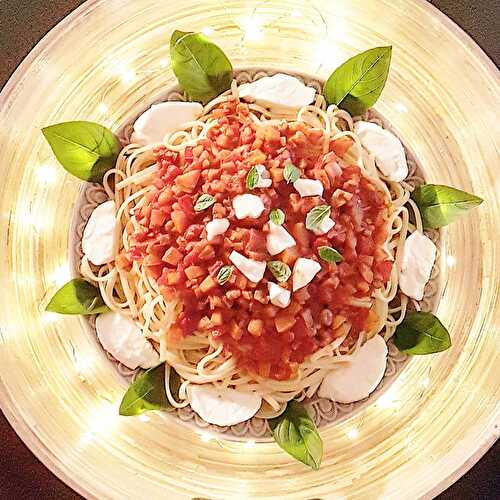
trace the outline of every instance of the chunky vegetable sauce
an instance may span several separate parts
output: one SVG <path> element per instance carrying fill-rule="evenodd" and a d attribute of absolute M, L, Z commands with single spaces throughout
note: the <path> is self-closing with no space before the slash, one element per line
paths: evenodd
<path fill-rule="evenodd" d="M 388 197 L 354 165 L 345 164 L 341 159 L 353 143 L 348 137 L 329 142 L 329 153 L 323 154 L 323 132 L 298 122 L 275 125 L 255 125 L 249 116 L 248 105 L 229 100 L 210 113 L 217 121 L 205 139 L 179 153 L 160 147 L 156 152 L 157 171 L 152 189 L 146 196 L 146 203 L 134 212 L 140 228 L 132 233 L 133 246 L 116 260 L 119 266 L 127 268 L 137 259 L 157 281 L 164 296 L 180 301 L 182 310 L 168 335 L 169 342 L 174 343 L 196 331 L 207 332 L 223 342 L 225 352 L 234 356 L 240 368 L 267 378 L 283 380 L 293 377 L 299 364 L 309 355 L 347 333 L 346 344 L 352 344 L 363 330 L 368 330 L 378 320 L 365 301 L 389 280 L 392 265 L 381 248 L 387 239 Z M 222 266 L 232 265 L 228 257 L 234 250 L 255 261 L 278 260 L 292 267 L 299 256 L 313 259 L 321 263 L 321 270 L 308 285 L 292 293 L 290 305 L 283 309 L 270 303 L 267 282 L 276 281 L 269 269 L 258 283 L 251 282 L 235 267 L 227 283 L 218 284 L 217 275 Z M 297 245 L 271 257 L 266 247 L 270 210 L 280 208 L 285 214 L 284 227 L 295 239 Z M 282 176 L 287 163 L 295 164 L 303 178 L 320 180 L 323 186 L 323 195 L 303 197 Z M 259 218 L 236 219 L 232 203 L 235 196 L 249 192 L 260 197 L 265 208 Z M 305 216 L 313 207 L 327 204 L 336 225 L 325 234 L 319 236 L 305 227 Z M 272 178 L 272 187 L 248 190 L 245 178 L 254 165 L 264 165 Z M 207 242 L 205 224 L 216 218 L 228 218 L 230 225 L 226 232 Z M 319 257 L 318 248 L 324 246 L 335 248 L 344 257 L 340 263 L 326 262 Z M 211 195 L 216 199 L 211 206 L 198 212 L 193 207 L 203 193 Z M 292 290 L 291 279 L 279 286 Z"/>

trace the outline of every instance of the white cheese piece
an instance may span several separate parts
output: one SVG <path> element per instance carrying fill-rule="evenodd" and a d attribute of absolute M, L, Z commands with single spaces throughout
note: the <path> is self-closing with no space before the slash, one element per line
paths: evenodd
<path fill-rule="evenodd" d="M 232 251 L 229 257 L 229 259 L 242 273 L 245 276 L 251 281 L 257 283 L 263 278 L 266 268 L 266 262 L 257 261 L 250 259 L 235 251 Z"/>
<path fill-rule="evenodd" d="M 329 217 L 323 220 L 317 229 L 312 229 L 313 232 L 317 235 L 322 235 L 327 233 L 331 229 L 335 226 L 335 222 Z"/>
<path fill-rule="evenodd" d="M 134 124 L 134 131 L 132 137 L 132 142 L 143 144 L 153 144 L 162 143 L 165 135 L 176 130 L 186 123 L 196 120 L 203 113 L 203 107 L 200 103 L 176 101 L 169 101 L 153 105 L 138 118 Z"/>
<path fill-rule="evenodd" d="M 110 200 L 97 206 L 92 213 L 85 227 L 82 238 L 82 248 L 83 252 L 92 263 L 96 265 L 102 265 L 114 260 L 117 249 L 116 228 L 117 224 L 116 217 L 116 209 L 114 201 Z"/>
<path fill-rule="evenodd" d="M 214 239 L 218 235 L 224 234 L 228 229 L 230 224 L 228 219 L 224 218 L 219 219 L 215 219 L 211 221 L 206 224 L 207 240 L 210 241 Z"/>
<path fill-rule="evenodd" d="M 149 341 L 145 338 L 140 329 L 133 321 L 122 315 L 116 312 L 108 312 L 99 315 L 96 320 L 96 329 L 98 337 L 104 349 L 108 352 L 115 358 L 130 369 L 136 369 L 137 367 L 150 368 L 159 364 L 160 359 L 158 354 Z"/>
<path fill-rule="evenodd" d="M 268 287 L 270 302 L 275 305 L 281 308 L 286 308 L 290 304 L 291 296 L 291 292 L 272 282 L 268 282 Z"/>
<path fill-rule="evenodd" d="M 257 166 L 256 164 L 256 169 L 259 176 L 258 181 L 255 187 L 260 188 L 266 188 L 271 187 L 272 183 L 269 172 L 268 171 L 265 167 L 264 165 L 258 164 Z"/>
<path fill-rule="evenodd" d="M 243 195 L 238 195 L 233 199 L 232 203 L 236 218 L 240 220 L 246 218 L 257 218 L 261 215 L 265 208 L 263 203 L 261 199 L 257 196 L 252 194 L 241 194 Z"/>
<path fill-rule="evenodd" d="M 260 408 L 262 401 L 262 397 L 255 393 L 245 392 L 229 388 L 217 388 L 212 385 L 199 385 L 191 384 L 188 389 L 191 408 L 206 422 L 221 426 L 231 426 L 245 421 L 253 417 Z"/>
<path fill-rule="evenodd" d="M 404 294 L 417 300 L 422 300 L 425 286 L 430 277 L 436 256 L 436 247 L 432 240 L 419 231 L 415 231 L 405 240 L 399 273 L 399 285 Z"/>
<path fill-rule="evenodd" d="M 342 403 L 349 403 L 358 401 L 367 397 L 378 385 L 383 377 L 386 366 L 386 360 L 388 351 L 386 343 L 382 337 L 377 334 L 363 345 L 351 358 L 348 362 L 331 371 L 324 379 L 318 391 L 318 395 L 323 398 L 327 398 Z"/>
<path fill-rule="evenodd" d="M 254 82 L 240 85 L 238 89 L 240 98 L 249 98 L 264 106 L 280 106 L 292 108 L 299 108 L 310 104 L 314 99 L 316 92 L 314 88 L 306 86 L 298 79 L 289 75 L 279 73 L 271 77 L 264 77 Z"/>
<path fill-rule="evenodd" d="M 272 255 L 276 255 L 280 253 L 284 250 L 292 247 L 296 245 L 294 238 L 289 234 L 283 226 L 274 223 L 270 221 L 269 224 L 269 232 L 267 233 L 266 244 L 267 251 Z"/>
<path fill-rule="evenodd" d="M 323 192 L 323 185 L 320 180 L 310 179 L 306 179 L 298 178 L 293 184 L 294 188 L 298 191 L 301 197 L 316 196 L 322 196 Z"/>
<path fill-rule="evenodd" d="M 362 145 L 370 154 L 374 155 L 377 166 L 388 179 L 397 182 L 404 180 L 408 175 L 408 167 L 404 149 L 402 144 L 398 138 L 393 134 L 374 123 L 362 121 L 359 121 L 354 124 L 354 130 L 360 140 Z"/>
<path fill-rule="evenodd" d="M 296 260 L 292 273 L 293 292 L 305 286 L 311 282 L 315 276 L 321 269 L 321 265 L 317 262 L 311 259 L 301 257 Z"/>

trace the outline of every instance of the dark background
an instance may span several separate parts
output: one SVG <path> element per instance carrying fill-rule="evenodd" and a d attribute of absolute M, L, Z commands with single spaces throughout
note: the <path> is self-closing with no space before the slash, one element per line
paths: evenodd
<path fill-rule="evenodd" d="M 78 0 L 0 0 L 0 88 L 2 88 L 16 67 L 47 31 L 84 1 Z M 60 481 L 37 460 L 17 436 L 0 412 L 0 499 L 39 499 L 74 500 L 80 497 Z M 433 0 L 432 3 L 468 32 L 498 66 L 500 62 L 500 0 Z M 489 500 L 500 499 L 500 440 L 490 450 L 471 471 L 437 498 L 440 500 Z"/>

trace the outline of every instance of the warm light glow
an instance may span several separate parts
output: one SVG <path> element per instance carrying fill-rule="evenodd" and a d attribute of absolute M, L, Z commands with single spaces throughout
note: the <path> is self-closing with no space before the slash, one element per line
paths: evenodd
<path fill-rule="evenodd" d="M 427 377 L 422 381 L 422 386 L 423 384 L 424 388 L 428 388 L 430 384 L 430 379 L 431 378 Z"/>
<path fill-rule="evenodd" d="M 302 13 L 297 9 L 293 9 L 291 13 L 291 17 L 296 18 L 297 18 L 301 17 Z"/>
<path fill-rule="evenodd" d="M 55 166 L 48 164 L 44 163 L 37 166 L 34 171 L 37 180 L 40 184 L 45 185 L 53 184 L 57 178 L 57 169 Z"/>
<path fill-rule="evenodd" d="M 358 429 L 354 428 L 352 428 L 346 433 L 349 438 L 352 439 L 356 439 L 359 434 L 359 433 Z"/>
<path fill-rule="evenodd" d="M 384 408 L 393 408 L 397 407 L 399 403 L 396 399 L 396 395 L 393 391 L 389 390 L 378 399 L 377 404 L 379 407 Z"/>
<path fill-rule="evenodd" d="M 315 51 L 314 52 L 314 56 L 317 61 L 321 63 L 325 63 L 328 64 L 333 51 L 331 46 L 326 40 L 322 40 L 318 45 Z"/>
<path fill-rule="evenodd" d="M 98 107 L 98 112 L 102 114 L 104 114 L 108 113 L 109 109 L 107 105 L 104 103 L 100 103 Z"/>
<path fill-rule="evenodd" d="M 148 422 L 150 421 L 150 417 L 146 415 L 143 414 L 139 416 L 139 420 L 143 422 Z"/>
<path fill-rule="evenodd" d="M 81 436 L 79 444 L 83 446 L 99 436 L 98 434 L 109 435 L 113 430 L 118 421 L 118 404 L 111 404 L 108 402 L 102 401 L 100 406 L 98 406 L 90 416 L 85 426 L 87 430 Z"/>
<path fill-rule="evenodd" d="M 244 446 L 246 449 L 250 449 L 254 448 L 256 444 L 254 440 L 249 440 L 245 442 Z"/>
<path fill-rule="evenodd" d="M 135 71 L 130 68 L 125 67 L 120 71 L 120 75 L 123 82 L 124 83 L 128 85 L 130 84 L 136 79 L 136 75 Z"/>
<path fill-rule="evenodd" d="M 164 68 L 168 66 L 168 60 L 166 59 L 161 59 L 160 62 L 160 67 Z"/>
<path fill-rule="evenodd" d="M 448 267 L 453 268 L 456 264 L 456 258 L 454 256 L 450 255 L 448 256 L 447 256 L 446 260 Z"/>
<path fill-rule="evenodd" d="M 71 279 L 71 275 L 67 264 L 64 264 L 54 270 L 50 275 L 49 281 L 53 283 L 59 287 L 63 286 L 66 283 Z"/>
<path fill-rule="evenodd" d="M 408 108 L 403 103 L 399 102 L 398 101 L 395 105 L 395 109 L 398 111 L 403 112 L 408 112 Z"/>
<path fill-rule="evenodd" d="M 35 214 L 28 211 L 20 211 L 17 216 L 19 223 L 23 226 L 30 226 L 35 229 L 35 231 L 39 232 L 43 230 L 47 222 L 45 218 L 40 214 Z"/>
<path fill-rule="evenodd" d="M 256 41 L 262 39 L 263 35 L 262 28 L 262 23 L 255 17 L 251 17 L 243 20 L 242 24 L 241 24 L 240 28 L 244 33 L 244 39 L 251 41 Z"/>
<path fill-rule="evenodd" d="M 88 356 L 82 356 L 78 355 L 76 358 L 74 363 L 76 371 L 81 375 L 85 375 L 85 374 L 91 367 L 93 363 L 92 357 Z"/>
<path fill-rule="evenodd" d="M 61 315 L 53 312 L 44 312 L 41 318 L 41 321 L 44 326 L 50 325 L 61 318 Z"/>
<path fill-rule="evenodd" d="M 212 435 L 207 432 L 202 431 L 198 434 L 200 434 L 200 437 L 203 442 L 208 442 L 212 440 L 213 439 Z"/>
<path fill-rule="evenodd" d="M 213 35 L 215 31 L 213 28 L 209 27 L 206 27 L 201 30 L 201 31 L 204 35 L 209 36 Z"/>

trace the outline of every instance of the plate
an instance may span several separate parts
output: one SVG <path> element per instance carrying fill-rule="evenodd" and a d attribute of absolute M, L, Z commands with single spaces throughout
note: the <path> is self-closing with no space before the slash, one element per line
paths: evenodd
<path fill-rule="evenodd" d="M 496 111 L 500 105 L 498 71 L 468 37 L 430 5 L 422 1 L 281 1 L 218 3 L 206 0 L 180 2 L 96 0 L 85 3 L 44 38 L 18 69 L 0 95 L 0 145 L 2 153 L 0 196 L 0 276 L 3 293 L 0 309 L 1 406 L 9 420 L 32 451 L 65 482 L 88 498 L 161 497 L 187 498 L 231 498 L 236 494 L 252 498 L 416 498 L 433 496 L 453 482 L 479 458 L 499 435 L 500 357 L 497 338 L 499 320 L 498 173 L 499 128 Z M 326 450 L 321 470 L 314 472 L 293 461 L 273 443 L 233 442 L 165 420 L 157 413 L 133 419 L 118 418 L 116 407 L 127 384 L 85 330 L 84 319 L 56 316 L 43 312 L 44 300 L 71 276 L 67 249 L 72 212 L 81 184 L 58 167 L 39 131 L 46 124 L 79 118 L 97 121 L 116 128 L 174 84 L 168 56 L 168 38 L 174 28 L 204 31 L 222 46 L 236 67 L 273 67 L 325 77 L 342 60 L 368 47 L 391 44 L 394 49 L 391 76 L 377 108 L 393 125 L 421 163 L 429 181 L 452 185 L 483 197 L 486 203 L 448 228 L 444 235 L 448 281 L 437 313 L 452 333 L 453 348 L 443 354 L 413 359 L 384 395 L 345 421 L 321 430 Z"/>
<path fill-rule="evenodd" d="M 390 340 L 388 347 L 387 367 L 384 376 L 376 389 L 369 397 L 354 403 L 344 404 L 315 396 L 304 401 L 313 419 L 318 427 L 336 424 L 352 416 L 384 394 L 401 373 L 411 358 L 399 351 Z M 203 430 L 205 435 L 239 441 L 251 440 L 261 442 L 274 440 L 266 419 L 257 417 L 229 427 L 222 427 L 208 424 L 188 406 L 171 412 L 163 412 L 162 416 L 169 422 L 173 418 L 185 423 L 194 430 Z M 109 198 L 101 184 L 83 183 L 73 213 L 68 250 L 73 276 L 80 276 L 80 269 L 83 252 L 81 242 L 84 229 L 91 214 L 96 207 Z M 442 230 L 428 229 L 424 232 L 435 242 L 438 252 L 430 279 L 425 288 L 423 301 L 410 300 L 410 307 L 435 313 L 446 278 L 445 252 L 442 243 Z M 129 144 L 134 122 L 149 106 L 160 102 L 186 100 L 186 97 L 177 84 L 142 109 L 133 110 L 137 114 L 130 121 L 119 126 L 117 134 L 123 144 Z M 276 73 L 277 69 L 241 69 L 234 70 L 234 77 L 239 84 L 251 82 Z M 405 148 L 409 171 L 406 182 L 414 187 L 420 185 L 425 176 L 421 166 L 417 162 L 412 152 Z M 106 354 L 116 369 L 129 384 L 141 370 L 132 370 L 120 363 L 111 354 Z M 321 92 L 324 82 L 312 76 L 288 71 L 303 82 Z M 362 118 L 367 121 L 372 121 L 391 130 L 390 124 L 372 108 Z M 99 343 L 95 326 L 95 316 L 88 316 L 83 319 L 90 333 Z"/>

